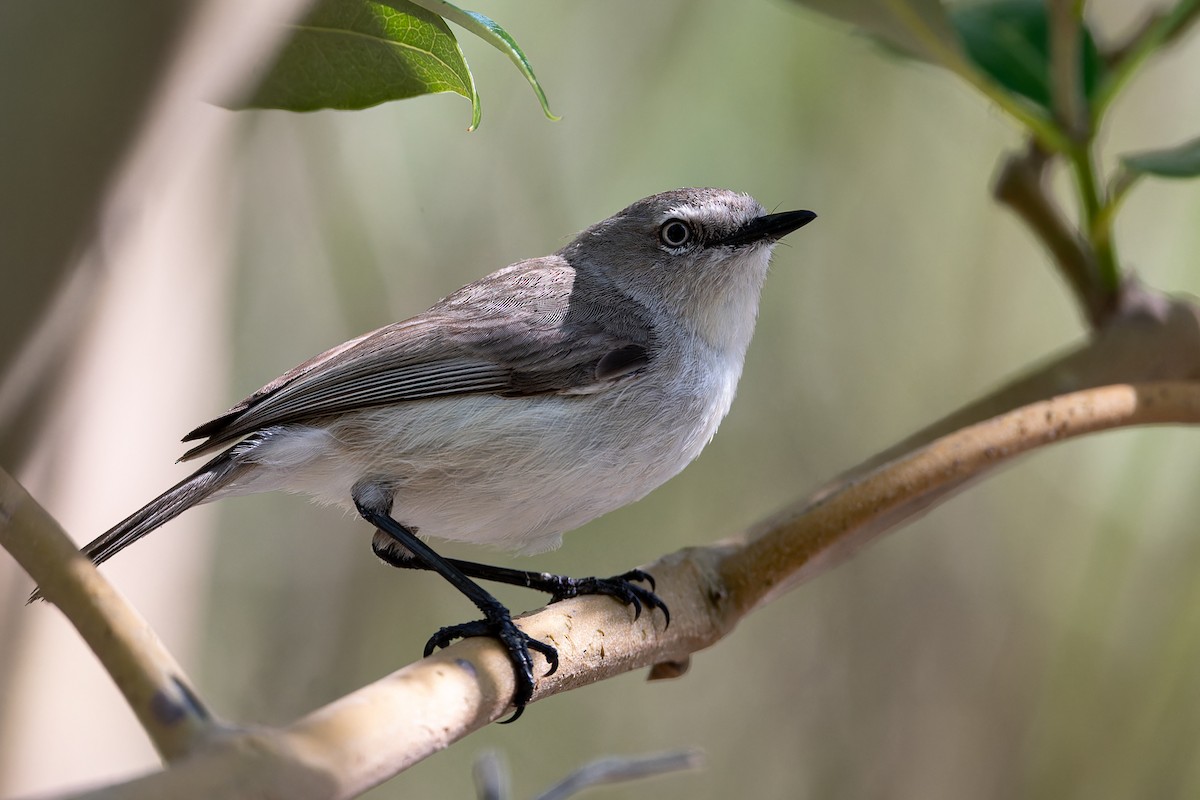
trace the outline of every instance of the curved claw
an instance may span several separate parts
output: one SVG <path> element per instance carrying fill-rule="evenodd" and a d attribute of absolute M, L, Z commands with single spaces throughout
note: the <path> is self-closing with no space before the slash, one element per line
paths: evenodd
<path fill-rule="evenodd" d="M 639 569 L 632 569 L 614 578 L 613 580 L 620 580 L 628 582 L 633 581 L 644 582 L 649 583 L 651 592 L 656 591 L 656 582 L 652 575 Z"/>
<path fill-rule="evenodd" d="M 639 620 L 643 606 L 641 601 L 632 591 L 624 600 L 626 605 L 632 606 L 634 613 L 634 620 Z"/>
<path fill-rule="evenodd" d="M 556 648 L 550 645 L 525 635 L 526 640 L 525 645 L 528 649 L 533 650 L 539 653 L 547 660 L 549 667 L 547 671 L 543 674 L 543 678 L 554 674 L 557 670 L 559 666 L 559 657 Z"/>
<path fill-rule="evenodd" d="M 621 575 L 610 578 L 595 578 L 569 579 L 551 596 L 551 602 L 557 602 L 572 597 L 589 594 L 607 595 L 633 608 L 634 620 L 639 619 L 644 608 L 662 610 L 665 620 L 665 625 L 669 627 L 670 621 L 669 607 L 653 592 L 654 580 L 648 573 L 635 569 Z M 649 589 L 636 585 L 632 581 L 645 581 L 653 587 Z"/>
<path fill-rule="evenodd" d="M 425 646 L 423 654 L 425 658 L 429 656 L 436 650 L 447 647 L 457 639 L 461 639 L 489 635 L 491 632 L 485 619 L 443 627 L 430 637 Z"/>
<path fill-rule="evenodd" d="M 516 721 L 531 698 L 535 687 L 531 651 L 541 654 L 548 661 L 549 669 L 544 673 L 544 677 L 555 673 L 559 665 L 557 649 L 524 633 L 507 614 L 498 615 L 493 619 L 484 619 L 441 628 L 426 642 L 424 654 L 427 658 L 436 649 L 446 647 L 457 639 L 488 636 L 498 639 L 506 651 L 513 668 L 516 687 L 511 701 L 516 710 L 512 716 L 502 722 L 506 724 Z"/>
<path fill-rule="evenodd" d="M 627 584 L 627 587 L 637 600 L 651 610 L 656 609 L 661 610 L 664 616 L 665 623 L 664 627 L 669 627 L 670 623 L 670 613 L 669 609 L 663 601 L 651 590 L 647 590 L 637 586 Z M 635 610 L 635 620 L 637 617 L 640 609 Z"/>
<path fill-rule="evenodd" d="M 525 708 L 522 704 L 521 706 L 517 706 L 512 716 L 506 719 L 498 721 L 498 724 L 510 724 L 514 722 L 522 716 Z"/>

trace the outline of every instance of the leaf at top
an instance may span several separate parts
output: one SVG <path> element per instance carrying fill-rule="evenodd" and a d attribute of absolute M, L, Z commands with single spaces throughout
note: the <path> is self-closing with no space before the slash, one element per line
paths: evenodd
<path fill-rule="evenodd" d="M 1200 177 L 1200 136 L 1173 148 L 1127 155 L 1122 157 L 1122 162 L 1131 171 L 1169 178 L 1185 178 Z"/>
<path fill-rule="evenodd" d="M 318 0 L 308 15 L 292 27 L 292 35 L 244 107 L 273 108 L 300 111 L 323 109 L 360 109 L 392 100 L 451 91 L 471 100 L 473 113 L 472 129 L 478 125 L 480 114 L 479 101 L 471 74 L 454 35 L 441 17 L 405 0 Z"/>
<path fill-rule="evenodd" d="M 991 0 L 987 2 L 964 4 L 952 10 L 951 18 L 968 56 L 978 69 L 989 76 L 998 84 L 1048 110 L 1053 112 L 1052 69 L 1050 47 L 1050 27 L 1045 0 Z M 1104 66 L 1095 43 L 1086 25 L 1081 25 L 1081 86 L 1085 97 L 1089 102 L 1096 92 Z"/>
<path fill-rule="evenodd" d="M 561 118 L 552 113 L 545 93 L 537 79 L 527 58 L 513 37 L 502 27 L 492 19 L 480 13 L 462 9 L 444 0 L 413 0 L 418 4 L 473 33 L 503 53 L 516 65 L 532 88 L 547 118 L 557 121 Z"/>
<path fill-rule="evenodd" d="M 908 55 L 939 64 L 945 64 L 948 56 L 957 54 L 960 49 L 955 31 L 940 0 L 796 0 L 801 4 L 829 16 L 854 25 L 870 35 Z"/>

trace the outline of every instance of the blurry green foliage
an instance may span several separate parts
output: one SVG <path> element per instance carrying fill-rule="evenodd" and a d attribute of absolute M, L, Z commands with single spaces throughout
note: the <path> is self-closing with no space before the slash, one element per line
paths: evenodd
<path fill-rule="evenodd" d="M 529 81 L 546 115 L 554 120 L 544 93 L 518 43 L 498 24 L 480 13 L 463 10 L 443 0 L 386 0 L 319 0 L 304 19 L 294 26 L 295 31 L 244 106 L 302 111 L 322 109 L 356 110 L 395 100 L 443 92 L 457 93 L 472 102 L 472 130 L 481 120 L 481 105 L 470 70 L 455 37 L 443 17 L 462 26 L 506 54 Z"/>
<path fill-rule="evenodd" d="M 796 0 L 802 4 L 852 24 L 882 44 L 946 68 L 978 90 L 1025 128 L 1033 142 L 1052 159 L 1060 159 L 1068 166 L 1079 197 L 1079 228 L 1090 250 L 1082 259 L 1096 266 L 1084 268 L 1096 282 L 1094 297 L 1082 292 L 1083 305 L 1114 308 L 1117 303 L 1106 300 L 1121 290 L 1121 266 L 1114 243 L 1113 222 L 1126 194 L 1141 173 L 1175 178 L 1200 175 L 1200 150 L 1195 141 L 1170 150 L 1122 158 L 1122 170 L 1105 177 L 1097 138 L 1112 100 L 1149 56 L 1165 47 L 1200 18 L 1200 0 L 1180 0 L 1167 8 L 1148 11 L 1142 28 L 1122 45 L 1101 53 L 1087 23 L 1085 2 L 1057 5 L 1054 0 L 993 0 L 948 4 L 935 0 Z M 1070 60 L 1078 57 L 1078 69 L 1069 69 Z M 1066 273 L 1081 268 L 1060 264 Z"/>
<path fill-rule="evenodd" d="M 882 43 L 909 55 L 935 63 L 944 62 L 947 51 L 959 51 L 953 26 L 940 0 L 912 0 L 898 3 L 893 0 L 798 0 L 801 4 L 828 16 L 851 24 Z"/>
<path fill-rule="evenodd" d="M 974 65 L 1004 88 L 1028 99 L 1052 113 L 1050 30 L 1046 4 L 1041 0 L 995 0 L 991 2 L 964 5 L 953 10 L 951 18 L 965 50 Z M 1087 24 L 1081 24 L 1078 30 L 1080 41 L 1080 71 L 1083 94 L 1089 101 L 1094 97 L 1102 77 L 1104 65 Z"/>
<path fill-rule="evenodd" d="M 1173 148 L 1125 155 L 1122 160 L 1125 167 L 1131 171 L 1169 178 L 1188 178 L 1200 176 L 1200 136 Z"/>

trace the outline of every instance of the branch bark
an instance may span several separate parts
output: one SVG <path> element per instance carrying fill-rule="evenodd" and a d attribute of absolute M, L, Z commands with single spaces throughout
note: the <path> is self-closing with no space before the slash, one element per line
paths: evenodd
<path fill-rule="evenodd" d="M 100 660 L 151 739 L 158 753 L 168 762 L 194 751 L 220 728 L 200 700 L 185 673 L 145 621 L 79 551 L 57 522 L 6 472 L 0 468 L 0 545 L 46 590 Z"/>
<path fill-rule="evenodd" d="M 627 609 L 605 598 L 587 597 L 555 604 L 522 618 L 522 627 L 534 637 L 556 645 L 561 659 L 557 673 L 539 679 L 533 701 L 643 667 L 686 664 L 690 655 L 726 637 L 742 617 L 833 566 L 871 538 L 910 519 L 989 470 L 1035 448 L 1096 431 L 1135 425 L 1200 422 L 1200 381 L 1171 381 L 1098 387 L 1035 402 L 942 436 L 777 514 L 740 537 L 672 554 L 645 568 L 657 577 L 659 593 L 672 609 L 673 625 L 664 630 L 660 616 L 648 614 L 633 622 Z M 82 796 L 91 798 L 226 797 L 352 798 L 505 714 L 513 688 L 511 667 L 501 649 L 489 639 L 464 641 L 333 702 L 284 729 L 236 729 L 211 727 L 190 742 L 191 753 L 163 772 Z"/>

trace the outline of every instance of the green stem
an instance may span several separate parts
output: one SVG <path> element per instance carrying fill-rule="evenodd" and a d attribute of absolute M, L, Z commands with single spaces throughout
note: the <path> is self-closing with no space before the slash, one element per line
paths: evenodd
<path fill-rule="evenodd" d="M 1184 33 L 1189 27 L 1200 19 L 1200 0 L 1181 0 L 1178 4 L 1139 34 L 1133 43 L 1119 49 L 1124 52 L 1098 91 L 1092 105 L 1093 122 L 1101 119 L 1108 106 L 1146 60 L 1159 49 Z"/>
<path fill-rule="evenodd" d="M 1087 111 L 1087 103 L 1082 86 L 1081 56 L 1082 36 L 1082 21 L 1080 4 L 1075 0 L 1050 0 L 1048 7 L 1050 22 L 1051 83 L 1054 110 L 1061 127 L 1073 141 L 1082 141 L 1090 136 L 1090 118 Z"/>
<path fill-rule="evenodd" d="M 1089 141 L 1071 148 L 1068 155 L 1075 178 L 1080 197 L 1081 209 L 1081 226 L 1093 248 L 1100 282 L 1103 289 L 1110 293 L 1115 293 L 1121 285 L 1121 278 L 1112 241 L 1111 216 L 1102 212 L 1106 204 L 1097 181 Z"/>
<path fill-rule="evenodd" d="M 1138 181 L 1142 177 L 1141 173 L 1130 171 L 1121 165 L 1115 175 L 1110 181 L 1107 192 L 1107 199 L 1093 223 L 1097 230 L 1106 233 L 1111 230 L 1113 220 L 1121 207 L 1130 190 Z"/>

